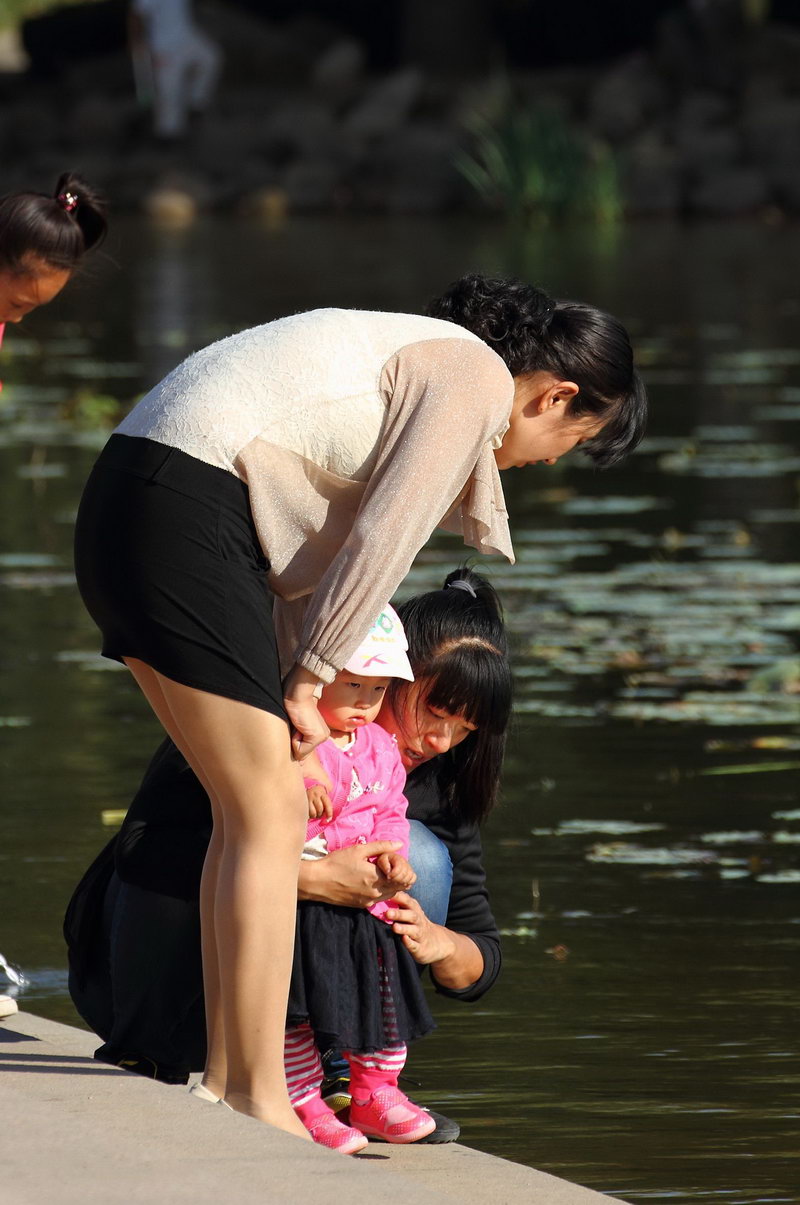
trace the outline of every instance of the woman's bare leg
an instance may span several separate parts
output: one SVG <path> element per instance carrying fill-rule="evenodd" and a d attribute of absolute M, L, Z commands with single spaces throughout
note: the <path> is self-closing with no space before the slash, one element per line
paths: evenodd
<path fill-rule="evenodd" d="M 224 823 L 219 806 L 212 806 L 214 821 L 210 843 L 204 862 L 200 888 L 201 951 L 202 959 L 207 1041 L 206 1063 L 201 1082 L 208 1091 L 220 1098 L 226 1095 L 228 1068 L 221 994 L 219 953 L 217 949 L 214 907 L 218 884 L 219 869 L 224 841 Z"/>
<path fill-rule="evenodd" d="M 211 838 L 203 867 L 199 898 L 204 1002 L 207 1037 L 207 1055 L 202 1084 L 213 1095 L 224 1098 L 227 1078 L 227 1062 L 220 997 L 219 966 L 213 917 L 213 904 L 216 888 L 220 857 L 224 839 L 224 819 L 218 801 L 214 798 L 211 786 L 175 724 L 162 690 L 156 671 L 141 661 L 129 659 L 127 664 L 162 725 L 202 783 L 211 804 L 213 826 Z"/>
<path fill-rule="evenodd" d="M 219 806 L 223 827 L 209 875 L 204 870 L 202 919 L 214 936 L 204 940 L 204 958 L 215 956 L 227 1071 L 224 1098 L 236 1109 L 307 1138 L 289 1103 L 283 1067 L 283 1039 L 293 947 L 298 866 L 307 809 L 298 766 L 292 761 L 286 722 L 260 709 L 178 684 L 133 660 L 128 662 L 147 698 Z M 220 1065 L 212 1048 L 208 1067 L 216 1082 Z M 212 1022 L 211 1041 L 216 1044 L 218 1035 Z"/>

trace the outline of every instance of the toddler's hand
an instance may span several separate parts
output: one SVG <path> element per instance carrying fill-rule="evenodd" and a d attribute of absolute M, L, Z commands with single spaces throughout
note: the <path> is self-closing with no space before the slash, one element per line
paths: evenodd
<path fill-rule="evenodd" d="M 380 855 L 375 862 L 382 874 L 400 889 L 407 890 L 416 882 L 416 875 L 408 861 L 398 853 L 387 853 Z"/>
<path fill-rule="evenodd" d="M 333 812 L 331 801 L 326 788 L 319 782 L 306 789 L 309 813 L 309 818 L 313 819 L 324 817 L 329 820 L 332 818 Z"/>

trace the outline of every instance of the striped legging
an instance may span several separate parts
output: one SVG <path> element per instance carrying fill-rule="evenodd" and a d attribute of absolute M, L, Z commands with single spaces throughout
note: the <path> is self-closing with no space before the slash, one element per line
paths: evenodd
<path fill-rule="evenodd" d="M 399 1040 L 395 1009 L 386 970 L 381 966 L 380 983 L 381 1005 L 385 1030 L 391 1044 L 383 1049 L 367 1053 L 343 1052 L 350 1066 L 352 1095 L 359 1099 L 362 1095 L 368 1097 L 376 1087 L 390 1084 L 396 1086 L 399 1075 L 405 1066 L 407 1046 Z M 285 1069 L 290 1099 L 294 1108 L 303 1105 L 319 1095 L 323 1077 L 323 1067 L 310 1024 L 306 1023 L 287 1030 L 285 1037 Z"/>
<path fill-rule="evenodd" d="M 323 1068 L 312 1030 L 307 1023 L 285 1031 L 285 1068 L 290 1099 L 294 1108 L 305 1104 L 320 1094 L 323 1077 Z M 373 1087 L 380 1081 L 394 1085 L 405 1064 L 407 1048 L 402 1042 L 377 1051 L 361 1054 L 344 1052 L 351 1069 L 351 1091 L 357 1096 L 359 1084 L 366 1081 Z"/>

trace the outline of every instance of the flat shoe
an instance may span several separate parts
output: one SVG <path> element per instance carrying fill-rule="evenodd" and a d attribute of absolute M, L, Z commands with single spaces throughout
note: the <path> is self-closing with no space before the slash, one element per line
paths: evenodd
<path fill-rule="evenodd" d="M 0 1018 L 5 1018 L 17 1014 L 19 1010 L 16 1000 L 4 994 L 0 996 Z"/>
<path fill-rule="evenodd" d="M 389 1143 L 406 1144 L 418 1141 L 434 1131 L 437 1123 L 429 1113 L 412 1102 L 396 1087 L 388 1086 L 376 1090 L 366 1102 L 358 1105 L 354 1099 L 350 1107 L 350 1124 L 369 1137 L 382 1138 Z"/>
<path fill-rule="evenodd" d="M 221 1103 L 221 1098 L 213 1093 L 205 1087 L 202 1083 L 198 1082 L 190 1088 L 190 1094 L 197 1098 L 207 1102 L 217 1104 Z"/>

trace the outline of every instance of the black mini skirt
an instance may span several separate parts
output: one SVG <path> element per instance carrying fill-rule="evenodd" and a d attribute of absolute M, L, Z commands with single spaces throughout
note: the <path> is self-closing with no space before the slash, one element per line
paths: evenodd
<path fill-rule="evenodd" d="M 102 655 L 115 660 L 137 658 L 164 676 L 188 686 L 250 704 L 286 719 L 272 612 L 272 596 L 267 583 L 269 564 L 260 546 L 250 509 L 247 485 L 231 473 L 162 444 L 142 438 L 113 434 L 92 470 L 79 507 L 75 535 L 76 578 L 83 601 L 102 634 Z"/>

